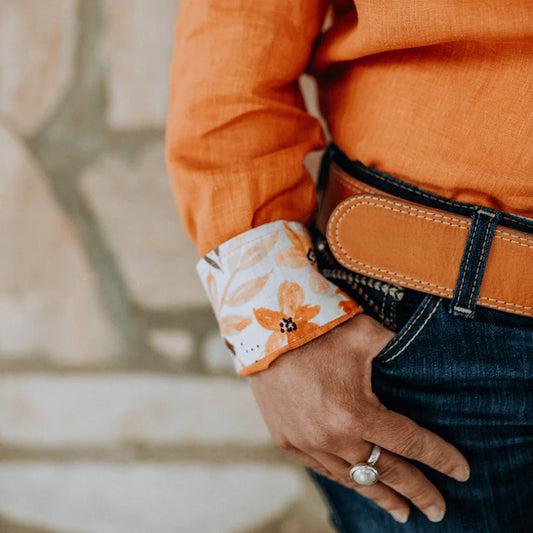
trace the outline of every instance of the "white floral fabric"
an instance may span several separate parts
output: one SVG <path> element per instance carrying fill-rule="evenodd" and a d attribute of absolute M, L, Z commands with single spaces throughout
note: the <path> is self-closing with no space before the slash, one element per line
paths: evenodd
<path fill-rule="evenodd" d="M 219 323 L 220 331 L 233 358 L 238 375 L 247 375 L 265 369 L 276 357 L 313 339 L 360 312 L 362 308 L 343 292 L 321 275 L 317 268 L 312 243 L 305 226 L 296 222 L 276 221 L 247 231 L 227 241 L 200 260 L 197 266 L 197 270 L 210 300 Z"/>

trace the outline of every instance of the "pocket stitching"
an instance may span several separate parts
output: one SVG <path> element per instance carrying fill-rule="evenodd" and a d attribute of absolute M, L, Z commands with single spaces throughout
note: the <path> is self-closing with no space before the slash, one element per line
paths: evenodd
<path fill-rule="evenodd" d="M 422 316 L 425 310 L 431 301 L 431 298 L 428 298 L 422 308 L 418 311 L 417 315 L 414 320 L 405 331 L 403 331 L 399 337 L 394 340 L 393 344 L 385 348 L 376 358 L 381 359 L 402 340 L 405 336 L 412 328 L 418 321 Z"/>
<path fill-rule="evenodd" d="M 387 363 L 393 360 L 401 354 L 421 332 L 438 308 L 442 301 L 441 297 L 436 303 L 434 307 L 415 333 L 401 349 L 391 357 L 382 362 Z M 431 302 L 430 298 L 427 303 L 423 308 L 418 316 L 408 329 L 404 333 L 403 338 L 407 332 L 411 329 L 422 316 L 427 306 Z M 387 351 L 382 354 L 382 357 L 391 350 L 393 346 L 391 346 Z M 393 345 L 395 345 L 402 339 L 398 339 L 398 341 Z"/>

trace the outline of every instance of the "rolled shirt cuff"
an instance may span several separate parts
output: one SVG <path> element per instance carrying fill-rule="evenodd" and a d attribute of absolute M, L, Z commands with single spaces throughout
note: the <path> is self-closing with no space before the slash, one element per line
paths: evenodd
<path fill-rule="evenodd" d="M 242 376 L 266 369 L 279 355 L 304 344 L 363 311 L 359 305 L 321 274 L 316 265 L 312 242 L 304 224 L 280 220 L 251 229 L 227 241 L 204 256 L 197 264 L 197 270 L 213 308 L 219 324 L 220 332 L 232 356 L 237 373 Z"/>

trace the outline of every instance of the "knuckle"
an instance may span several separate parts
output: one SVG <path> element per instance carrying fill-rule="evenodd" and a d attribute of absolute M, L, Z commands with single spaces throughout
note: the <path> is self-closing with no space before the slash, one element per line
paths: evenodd
<path fill-rule="evenodd" d="M 384 480 L 386 480 L 388 485 L 397 485 L 403 482 L 405 477 L 405 473 L 399 464 L 395 461 L 391 461 L 380 465 L 380 477 Z"/>
<path fill-rule="evenodd" d="M 358 441 L 362 439 L 358 424 L 359 423 L 346 420 L 348 422 L 344 425 L 339 424 L 336 429 L 334 429 L 327 434 L 322 443 L 328 451 L 338 454 L 349 449 L 351 450 Z"/>
<path fill-rule="evenodd" d="M 453 469 L 454 465 L 448 453 L 442 447 L 438 446 L 433 448 L 431 462 L 434 468 L 438 470 L 446 473 L 450 473 Z"/>
<path fill-rule="evenodd" d="M 333 423 L 331 423 L 326 426 L 316 427 L 311 441 L 312 449 L 328 452 L 335 452 L 339 450 L 346 435 L 346 428 L 342 429 L 337 429 Z"/>
<path fill-rule="evenodd" d="M 353 428 L 363 437 L 365 437 L 373 434 L 377 423 L 377 417 L 376 417 L 373 409 L 365 403 L 364 405 L 361 405 L 358 411 L 353 418 Z"/>
<path fill-rule="evenodd" d="M 396 436 L 399 430 L 395 421 L 389 416 L 387 416 L 388 410 L 377 409 L 374 407 L 369 405 L 363 409 L 360 419 L 360 429 L 362 437 L 367 440 L 372 441 L 373 436 L 380 431 L 385 431 Z"/>
<path fill-rule="evenodd" d="M 274 443 L 281 449 L 285 451 L 289 451 L 293 449 L 294 447 L 291 442 L 287 437 L 283 436 L 274 436 L 273 439 Z"/>
<path fill-rule="evenodd" d="M 371 423 L 370 418 L 367 414 L 361 413 L 357 413 L 352 415 L 347 426 L 349 430 L 352 437 L 362 437 L 368 427 Z"/>
<path fill-rule="evenodd" d="M 446 449 L 442 444 L 433 440 L 430 435 L 420 432 L 412 431 L 403 435 L 399 434 L 399 453 L 406 457 L 421 460 L 436 470 L 447 473 L 453 471 L 453 461 Z"/>
<path fill-rule="evenodd" d="M 332 417 L 330 422 L 332 430 L 337 433 L 341 433 L 352 427 L 354 415 L 345 408 L 343 408 L 336 412 L 334 417 Z"/>
<path fill-rule="evenodd" d="M 425 507 L 432 502 L 432 493 L 425 484 L 421 483 L 414 483 L 409 486 L 408 491 L 407 497 L 416 505 L 420 507 Z"/>
<path fill-rule="evenodd" d="M 330 432 L 325 430 L 320 430 L 314 435 L 313 442 L 313 448 L 326 451 L 331 451 L 335 449 L 337 440 L 334 435 Z"/>
<path fill-rule="evenodd" d="M 405 457 L 414 458 L 420 457 L 422 456 L 426 446 L 426 439 L 410 430 L 399 430 L 397 434 L 399 453 Z"/>
<path fill-rule="evenodd" d="M 372 437 L 375 433 L 375 422 L 370 417 L 366 416 L 359 421 L 359 427 L 360 433 L 365 440 L 371 441 Z"/>
<path fill-rule="evenodd" d="M 298 437 L 293 437 L 290 442 L 291 449 L 292 448 L 296 448 L 294 449 L 305 451 L 310 449 L 312 447 L 310 447 L 308 439 L 302 436 L 296 436 Z"/>

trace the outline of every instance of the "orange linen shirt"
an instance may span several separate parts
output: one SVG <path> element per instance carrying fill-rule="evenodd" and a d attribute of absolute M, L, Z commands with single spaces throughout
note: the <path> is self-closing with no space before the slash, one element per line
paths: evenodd
<path fill-rule="evenodd" d="M 236 235 L 266 223 L 282 219 L 307 223 L 312 219 L 316 201 L 313 181 L 301 163 L 308 152 L 325 146 L 325 137 L 318 121 L 306 112 L 297 79 L 306 71 L 317 78 L 321 108 L 334 142 L 350 157 L 445 197 L 533 217 L 533 2 L 529 0 L 358 0 L 354 2 L 345 0 L 181 0 L 177 21 L 167 131 L 167 164 L 176 200 L 186 228 L 202 255 Z M 332 22 L 323 30 L 328 7 Z"/>
<path fill-rule="evenodd" d="M 305 71 L 318 81 L 320 108 L 335 143 L 351 158 L 443 196 L 531 217 L 533 208 L 533 1 L 513 0 L 380 0 L 331 0 L 182 0 L 178 15 L 167 128 L 167 164 L 178 207 L 186 227 L 204 257 L 196 266 L 240 376 L 266 369 L 276 357 L 315 338 L 364 310 L 318 272 L 305 226 L 312 220 L 316 207 L 314 182 L 302 163 L 306 153 L 326 145 L 326 137 L 318 121 L 306 111 L 298 80 Z"/>

